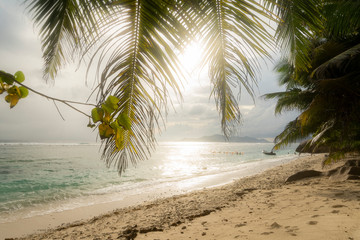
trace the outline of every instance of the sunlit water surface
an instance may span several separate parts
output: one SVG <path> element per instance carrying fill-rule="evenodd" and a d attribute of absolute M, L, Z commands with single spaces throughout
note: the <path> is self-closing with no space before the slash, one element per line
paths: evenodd
<path fill-rule="evenodd" d="M 5 222 L 20 213 L 27 217 L 102 202 L 120 200 L 125 196 L 158 190 L 166 187 L 172 189 L 175 194 L 213 185 L 230 182 L 234 178 L 255 173 L 260 169 L 291 160 L 295 157 L 293 148 L 278 151 L 276 156 L 268 156 L 261 153 L 263 149 L 271 150 L 272 144 L 268 143 L 213 143 L 168 142 L 160 144 L 149 160 L 141 162 L 135 167 L 131 167 L 120 177 L 114 168 L 107 169 L 100 159 L 99 145 L 83 144 L 0 144 L 0 222 Z"/>

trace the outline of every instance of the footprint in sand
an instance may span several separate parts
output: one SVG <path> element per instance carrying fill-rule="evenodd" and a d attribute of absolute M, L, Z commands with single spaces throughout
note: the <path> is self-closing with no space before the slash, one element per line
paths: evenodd
<path fill-rule="evenodd" d="M 292 236 L 297 236 L 296 232 L 300 229 L 296 226 L 287 226 L 284 228 L 288 230 L 285 231 L 290 234 Z"/>
<path fill-rule="evenodd" d="M 245 221 L 244 223 L 236 224 L 235 226 L 236 228 L 246 226 L 246 225 Z"/>
<path fill-rule="evenodd" d="M 317 225 L 318 222 L 316 221 L 309 221 L 308 224 L 311 225 Z"/>
<path fill-rule="evenodd" d="M 339 205 L 341 204 L 337 205 L 333 205 L 332 208 L 338 208 L 347 207 L 344 205 Z"/>

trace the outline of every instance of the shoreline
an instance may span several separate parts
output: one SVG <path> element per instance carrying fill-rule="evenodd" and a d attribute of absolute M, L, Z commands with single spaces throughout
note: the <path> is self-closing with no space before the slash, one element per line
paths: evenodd
<path fill-rule="evenodd" d="M 292 161 L 299 156 L 293 156 L 288 158 L 272 159 L 244 163 L 240 169 L 207 175 L 200 175 L 182 179 L 172 182 L 167 182 L 157 185 L 152 185 L 142 189 L 141 193 L 135 191 L 124 196 L 122 193 L 113 193 L 74 199 L 78 206 L 71 206 L 71 203 L 63 202 L 52 205 L 48 204 L 44 206 L 40 211 L 38 208 L 24 211 L 13 216 L 7 222 L 0 222 L 0 240 L 6 237 L 12 238 L 19 237 L 29 234 L 38 233 L 61 226 L 70 222 L 85 221 L 103 214 L 106 214 L 116 209 L 130 207 L 157 200 L 185 194 L 204 189 L 209 189 L 229 184 L 239 179 L 260 173 L 270 168 Z"/>
<path fill-rule="evenodd" d="M 135 206 L 118 209 L 103 215 L 95 214 L 96 216 L 89 220 L 83 220 L 71 223 L 64 214 L 64 224 L 57 228 L 27 236 L 23 239 L 75 239 L 80 238 L 103 239 L 107 238 L 132 239 L 178 239 L 232 239 L 236 236 L 244 236 L 240 239 L 280 239 L 275 237 L 286 237 L 276 233 L 280 232 L 288 236 L 300 236 L 299 224 L 296 229 L 284 225 L 282 219 L 293 218 L 288 216 L 292 212 L 278 211 L 269 215 L 269 211 L 286 203 L 286 200 L 281 198 L 282 194 L 288 193 L 287 198 L 294 197 L 292 204 L 301 199 L 306 202 L 306 196 L 312 195 L 307 192 L 303 193 L 301 189 L 314 192 L 314 186 L 323 189 L 329 188 L 333 186 L 335 190 L 340 188 L 351 188 L 353 192 L 359 191 L 354 195 L 357 202 L 349 199 L 347 205 L 355 203 L 355 207 L 342 207 L 338 211 L 348 209 L 350 218 L 355 216 L 355 220 L 346 222 L 342 229 L 346 228 L 346 234 L 350 237 L 341 239 L 349 239 L 354 236 L 359 237 L 360 233 L 355 231 L 354 224 L 360 229 L 360 224 L 356 220 L 360 218 L 360 186 L 349 181 L 332 184 L 320 177 L 313 180 L 308 180 L 304 183 L 284 184 L 286 178 L 299 171 L 306 169 L 321 170 L 321 160 L 324 154 L 309 156 L 304 156 L 284 164 L 277 166 L 255 175 L 237 180 L 232 183 L 218 187 L 195 191 L 179 195 L 144 202 Z M 317 220 L 324 216 L 320 214 L 309 213 L 309 220 L 304 227 L 319 227 L 318 221 L 311 221 L 311 216 L 319 215 Z M 223 234 L 223 227 L 228 227 L 232 226 L 224 237 L 214 236 Z M 269 219 L 260 220 L 266 216 L 274 216 L 280 214 L 272 223 Z M 233 219 L 242 215 L 242 222 L 232 223 Z M 333 206 L 345 206 L 344 202 L 340 204 L 331 203 L 330 209 L 334 210 Z M 259 208 L 263 207 L 257 216 L 254 204 Z M 333 223 L 335 214 L 330 214 L 329 218 Z M 261 224 L 255 228 L 249 223 Z M 271 203 L 266 203 L 270 197 L 274 198 Z M 328 197 L 328 201 L 334 201 L 338 199 Z M 311 206 L 312 202 L 308 202 L 307 211 Z M 23 228 L 29 225 L 23 222 Z M 277 200 L 275 194 L 280 194 Z M 297 238 L 301 239 L 312 239 L 310 238 Z M 230 238 L 231 233 L 235 236 Z"/>

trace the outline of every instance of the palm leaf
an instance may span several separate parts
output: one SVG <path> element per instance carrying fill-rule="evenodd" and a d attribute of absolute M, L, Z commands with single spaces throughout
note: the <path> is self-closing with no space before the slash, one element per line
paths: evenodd
<path fill-rule="evenodd" d="M 315 94 L 311 91 L 305 91 L 298 88 L 294 88 L 288 90 L 284 92 L 278 92 L 266 94 L 261 97 L 265 99 L 266 100 L 277 98 L 277 101 L 275 109 L 275 114 L 282 114 L 282 112 L 286 111 L 297 110 L 302 111 L 308 108 Z"/>
<path fill-rule="evenodd" d="M 289 63 L 287 59 L 283 59 L 277 63 L 274 68 L 274 72 L 275 70 L 278 74 L 278 82 L 280 86 L 284 86 L 285 85 L 287 90 L 298 86 L 299 85 L 297 81 L 295 81 L 294 76 L 294 66 L 290 63 Z"/>
<path fill-rule="evenodd" d="M 340 72 L 338 71 L 346 72 L 347 70 L 347 66 L 351 66 L 350 62 L 354 60 L 356 65 L 360 55 L 360 44 L 356 44 L 356 45 L 344 51 L 342 51 L 337 55 L 328 60 L 322 64 L 312 71 L 311 76 L 317 79 L 327 78 L 329 76 L 334 76 L 333 72 Z"/>
<path fill-rule="evenodd" d="M 284 129 L 280 134 L 276 136 L 274 140 L 275 144 L 273 148 L 273 150 L 277 150 L 288 145 L 289 144 L 297 141 L 302 139 L 307 136 L 308 133 L 303 131 L 300 125 L 299 124 L 298 119 L 295 119 L 287 124 Z"/>
<path fill-rule="evenodd" d="M 305 70 L 311 67 L 310 62 L 311 44 L 314 34 L 322 30 L 323 30 L 321 8 L 322 5 L 320 0 L 298 0 L 294 1 L 286 0 L 278 0 L 278 14 L 281 19 L 276 32 L 276 36 L 285 55 L 287 55 L 290 63 L 299 69 L 303 69 Z"/>
<path fill-rule="evenodd" d="M 240 123 L 241 117 L 237 99 L 232 89 L 239 87 L 239 95 L 243 87 L 253 98 L 256 84 L 256 73 L 258 65 L 255 59 L 259 56 L 267 56 L 266 47 L 269 46 L 270 37 L 265 28 L 265 23 L 261 20 L 261 16 L 266 15 L 261 7 L 254 1 L 231 1 L 213 0 L 204 2 L 203 10 L 204 14 L 199 25 L 204 26 L 201 30 L 201 37 L 204 39 L 205 53 L 204 65 L 209 65 L 209 76 L 213 87 L 211 95 L 214 96 L 221 118 L 221 129 L 228 138 L 231 134 L 234 126 Z"/>
<path fill-rule="evenodd" d="M 165 113 L 170 89 L 181 97 L 178 81 L 179 77 L 178 61 L 176 55 L 176 51 L 183 43 L 179 34 L 185 30 L 175 9 L 168 6 L 176 6 L 175 1 L 173 5 L 163 1 L 147 1 L 133 0 L 135 1 L 118 2 L 119 6 L 123 9 L 122 16 L 114 20 L 119 27 L 105 39 L 95 56 L 100 54 L 98 68 L 98 72 L 104 64 L 101 76 L 100 88 L 98 99 L 102 103 L 108 95 L 115 95 L 120 101 L 116 114 L 124 114 L 131 122 L 131 129 L 124 131 L 121 146 L 116 146 L 114 139 L 104 140 L 104 147 L 103 156 L 108 166 L 115 165 L 120 173 L 126 169 L 130 160 L 134 165 L 140 160 L 147 159 L 155 143 L 154 133 L 158 126 L 158 121 L 165 109 Z"/>
<path fill-rule="evenodd" d="M 338 0 L 336 1 L 327 1 L 327 3 L 323 5 L 323 14 L 326 19 L 325 24 L 325 30 L 326 30 L 325 34 L 327 38 L 332 39 L 343 39 L 359 31 L 360 23 L 360 2 L 351 0 Z"/>
<path fill-rule="evenodd" d="M 35 23 L 40 26 L 40 34 L 42 42 L 43 57 L 45 61 L 43 76 L 47 81 L 49 78 L 54 79 L 59 69 L 70 59 L 77 53 L 82 54 L 83 47 L 87 40 L 95 37 L 100 24 L 104 21 L 104 17 L 110 9 L 111 0 L 84 0 L 80 1 L 72 0 L 56 0 L 52 1 L 44 0 L 26 0 L 28 10 L 33 16 Z"/>
<path fill-rule="evenodd" d="M 321 141 L 325 133 L 334 127 L 335 123 L 335 120 L 333 119 L 331 119 L 320 125 L 319 129 L 318 133 L 316 133 L 315 137 L 314 135 L 310 142 L 310 146 L 313 145 L 317 145 L 317 146 L 321 143 L 322 143 Z"/>

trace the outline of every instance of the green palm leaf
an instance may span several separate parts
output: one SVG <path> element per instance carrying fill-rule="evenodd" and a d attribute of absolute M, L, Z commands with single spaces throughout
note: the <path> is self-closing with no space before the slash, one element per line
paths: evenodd
<path fill-rule="evenodd" d="M 286 146 L 291 143 L 295 142 L 302 139 L 307 136 L 308 132 L 303 131 L 298 121 L 298 119 L 295 119 L 287 124 L 284 129 L 274 140 L 275 144 L 273 148 L 273 150 L 277 150 L 282 148 L 282 147 Z"/>
<path fill-rule="evenodd" d="M 329 76 L 334 76 L 334 71 L 341 72 L 349 72 L 352 70 L 348 68 L 355 67 L 352 65 L 357 64 L 357 63 L 360 56 L 360 43 L 346 50 L 345 49 L 335 56 L 326 61 L 312 71 L 311 77 L 313 77 L 317 79 L 321 79 L 326 78 Z M 354 62 L 354 64 L 351 63 Z"/>
<path fill-rule="evenodd" d="M 104 21 L 104 17 L 110 8 L 111 0 L 84 0 L 80 1 L 74 0 L 56 0 L 52 1 L 44 0 L 26 0 L 27 5 L 29 12 L 33 14 L 35 24 L 41 26 L 40 30 L 40 34 L 42 42 L 43 57 L 45 61 L 45 64 L 43 73 L 44 79 L 48 80 L 49 78 L 54 79 L 58 71 L 68 60 L 73 58 L 75 53 L 82 54 L 83 47 L 87 40 L 95 38 L 99 25 Z"/>
<path fill-rule="evenodd" d="M 290 111 L 294 110 L 303 111 L 309 107 L 314 96 L 315 95 L 313 91 L 305 91 L 298 88 L 294 88 L 288 90 L 284 92 L 278 92 L 266 94 L 262 96 L 265 100 L 267 100 L 277 98 L 277 101 L 275 109 L 275 114 L 281 114 L 285 111 Z"/>
<path fill-rule="evenodd" d="M 213 85 L 212 94 L 214 97 L 221 116 L 221 122 L 222 130 L 226 137 L 230 136 L 234 126 L 240 123 L 241 117 L 237 99 L 234 93 L 234 88 L 238 87 L 239 95 L 243 87 L 253 98 L 254 94 L 253 90 L 256 85 L 256 73 L 258 65 L 255 59 L 259 56 L 267 56 L 266 48 L 269 44 L 271 38 L 265 28 L 265 24 L 260 17 L 266 14 L 256 1 L 231 1 L 213 0 L 211 1 L 205 1 L 203 10 L 204 14 L 199 25 L 203 26 L 201 32 L 205 47 L 205 56 L 204 65 L 209 65 L 209 77 Z"/>
<path fill-rule="evenodd" d="M 321 11 L 321 7 L 322 5 L 320 0 L 298 0 L 294 1 L 284 0 L 278 0 L 278 13 L 280 20 L 276 33 L 276 36 L 280 43 L 284 54 L 287 55 L 290 63 L 300 69 L 306 70 L 311 67 L 310 62 L 311 42 L 315 33 L 320 32 L 323 28 L 323 21 Z"/>
<path fill-rule="evenodd" d="M 334 1 L 327 1 L 323 6 L 323 14 L 327 21 L 324 21 L 325 25 L 326 32 L 324 33 L 327 38 L 332 39 L 342 39 L 359 31 L 360 21 L 360 1 L 344 0 L 338 0 Z"/>
<path fill-rule="evenodd" d="M 103 156 L 108 166 L 115 165 L 120 173 L 126 169 L 130 160 L 134 165 L 139 160 L 147 159 L 155 142 L 154 133 L 158 126 L 158 121 L 162 116 L 162 111 L 165 110 L 170 90 L 181 96 L 178 82 L 179 76 L 178 62 L 175 51 L 183 44 L 179 34 L 184 31 L 183 25 L 179 21 L 179 17 L 174 14 L 174 9 L 169 7 L 168 2 L 160 1 L 137 1 L 118 2 L 123 11 L 121 17 L 115 20 L 119 27 L 103 42 L 98 51 L 101 55 L 98 67 L 104 62 L 105 66 L 101 74 L 99 102 L 103 102 L 108 95 L 115 95 L 119 100 L 119 106 L 114 115 L 125 115 L 131 123 L 131 128 L 123 131 L 121 144 L 116 145 L 114 139 L 104 139 L 104 151 Z"/>

